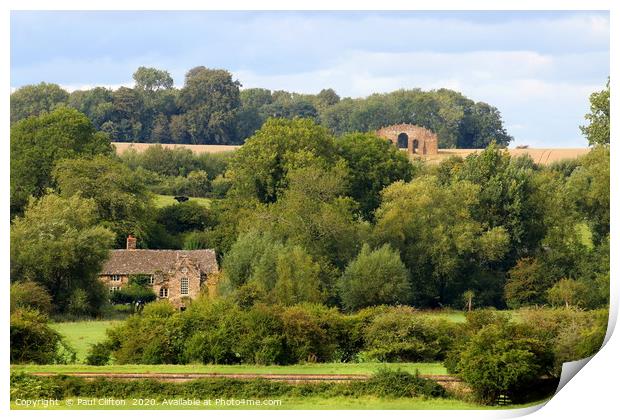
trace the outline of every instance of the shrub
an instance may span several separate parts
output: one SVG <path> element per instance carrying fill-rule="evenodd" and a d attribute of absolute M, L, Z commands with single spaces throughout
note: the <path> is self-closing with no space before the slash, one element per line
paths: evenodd
<path fill-rule="evenodd" d="M 537 339 L 526 334 L 512 323 L 503 324 L 489 324 L 475 333 L 463 349 L 458 362 L 458 369 L 462 377 L 470 386 L 477 400 L 485 404 L 495 404 L 500 395 L 506 395 L 514 401 L 519 399 L 524 391 L 548 371 L 548 352 L 544 352 L 544 343 Z"/>
<path fill-rule="evenodd" d="M 146 304 L 142 313 L 143 317 L 158 318 L 166 318 L 172 316 L 176 312 L 174 307 L 172 305 L 168 300 L 161 300 Z"/>
<path fill-rule="evenodd" d="M 108 364 L 110 360 L 111 356 L 112 350 L 111 346 L 109 342 L 103 342 L 101 343 L 97 343 L 90 346 L 87 356 L 85 361 L 87 365 L 100 366 Z"/>
<path fill-rule="evenodd" d="M 532 309 L 520 312 L 523 323 L 529 326 L 531 333 L 544 343 L 545 347 L 553 350 L 553 369 L 550 373 L 555 376 L 560 377 L 563 362 L 582 359 L 593 355 L 600 349 L 607 330 L 608 314 L 607 310 L 584 311 L 564 308 L 557 309 L 537 310 Z"/>
<path fill-rule="evenodd" d="M 111 303 L 116 304 L 123 304 L 132 303 L 140 301 L 147 303 L 155 300 L 156 296 L 152 289 L 148 287 L 135 284 L 130 284 L 127 286 L 120 290 L 117 290 L 111 293 L 110 298 Z"/>
<path fill-rule="evenodd" d="M 62 387 L 53 380 L 47 380 L 47 378 L 40 378 L 22 373 L 11 373 L 10 378 L 10 397 L 12 401 L 19 398 L 24 399 L 36 399 L 40 398 L 57 399 L 61 399 L 64 395 Z"/>
<path fill-rule="evenodd" d="M 42 313 L 49 314 L 52 312 L 52 300 L 51 296 L 45 288 L 34 281 L 27 280 L 25 281 L 18 281 L 11 284 L 10 291 L 10 307 L 11 312 L 18 308 L 29 308 L 37 310 Z"/>
<path fill-rule="evenodd" d="M 365 342 L 365 353 L 370 358 L 385 362 L 395 362 L 408 361 L 412 362 L 442 360 L 452 343 L 454 326 L 447 321 L 439 319 L 432 319 L 416 314 L 412 307 L 396 307 L 387 309 L 385 313 L 377 315 L 364 330 Z"/>
<path fill-rule="evenodd" d="M 235 350 L 241 338 L 243 315 L 240 309 L 229 300 L 220 300 L 212 301 L 203 298 L 195 301 L 180 317 L 186 330 L 188 339 L 183 345 L 183 356 L 185 360 L 206 363 L 217 363 L 232 364 L 240 362 L 240 354 Z"/>
<path fill-rule="evenodd" d="M 379 397 L 398 398 L 407 398 L 423 396 L 437 398 L 446 396 L 446 390 L 435 381 L 429 379 L 421 378 L 418 373 L 411 374 L 400 369 L 396 370 L 382 369 L 375 373 L 366 381 L 356 382 L 350 385 L 357 393 L 374 395 Z"/>
<path fill-rule="evenodd" d="M 287 358 L 283 327 L 283 323 L 279 315 L 282 308 L 275 306 L 268 306 L 260 304 L 251 308 L 243 313 L 241 332 L 239 337 L 239 341 L 235 347 L 241 358 L 244 363 L 249 363 L 265 365 L 276 364 L 286 364 Z"/>
<path fill-rule="evenodd" d="M 33 363 L 42 364 L 67 363 L 75 361 L 75 351 L 63 341 L 61 335 L 49 327 L 47 323 L 47 317 L 36 310 L 21 308 L 11 313 L 10 320 L 10 357 L 11 363 Z"/>
<path fill-rule="evenodd" d="M 336 310 L 327 308 L 321 305 L 307 304 L 302 304 L 283 309 L 281 316 L 283 324 L 283 331 L 285 339 L 290 363 L 305 362 L 324 362 L 334 360 L 338 349 L 337 337 L 332 332 L 338 320 L 338 314 Z"/>

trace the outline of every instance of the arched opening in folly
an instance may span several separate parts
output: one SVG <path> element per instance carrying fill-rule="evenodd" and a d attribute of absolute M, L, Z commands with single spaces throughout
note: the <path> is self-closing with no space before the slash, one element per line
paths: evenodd
<path fill-rule="evenodd" d="M 419 141 L 416 139 L 414 139 L 413 142 L 413 153 L 418 153 Z"/>
<path fill-rule="evenodd" d="M 409 141 L 408 136 L 406 133 L 401 133 L 398 135 L 397 142 L 398 148 L 403 149 L 407 149 Z"/>

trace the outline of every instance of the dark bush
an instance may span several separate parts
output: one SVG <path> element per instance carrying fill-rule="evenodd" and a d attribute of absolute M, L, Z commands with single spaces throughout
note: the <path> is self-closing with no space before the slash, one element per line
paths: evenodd
<path fill-rule="evenodd" d="M 87 365 L 100 366 L 108 364 L 110 360 L 112 350 L 111 346 L 109 342 L 103 342 L 101 343 L 97 343 L 90 346 L 87 356 L 85 361 Z"/>
<path fill-rule="evenodd" d="M 35 363 L 40 364 L 69 363 L 75 361 L 75 351 L 67 344 L 62 340 L 62 336 L 47 325 L 47 317 L 35 310 L 22 308 L 14 311 L 10 317 L 10 359 L 11 363 Z"/>

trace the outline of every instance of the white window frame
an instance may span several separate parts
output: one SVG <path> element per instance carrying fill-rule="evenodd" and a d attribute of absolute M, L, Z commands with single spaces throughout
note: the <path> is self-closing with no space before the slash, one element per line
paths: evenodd
<path fill-rule="evenodd" d="M 109 292 L 112 293 L 116 291 L 120 291 L 121 290 L 121 286 L 112 286 L 109 288 Z"/>
<path fill-rule="evenodd" d="M 148 284 L 151 285 L 155 284 L 154 283 L 154 275 L 150 275 Z"/>
<path fill-rule="evenodd" d="M 185 296 L 188 295 L 189 295 L 189 280 L 187 277 L 183 277 L 180 281 L 180 294 Z"/>
<path fill-rule="evenodd" d="M 122 280 L 122 276 L 118 274 L 115 274 L 111 275 L 111 280 L 115 282 L 120 282 Z"/>
<path fill-rule="evenodd" d="M 169 293 L 168 292 L 168 288 L 166 287 L 161 287 L 159 290 L 159 297 L 162 298 L 168 298 Z"/>

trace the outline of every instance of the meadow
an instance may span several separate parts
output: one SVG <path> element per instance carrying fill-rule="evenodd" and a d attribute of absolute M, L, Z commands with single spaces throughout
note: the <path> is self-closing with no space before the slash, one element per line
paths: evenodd
<path fill-rule="evenodd" d="M 154 204 L 156 208 L 160 208 L 178 203 L 172 195 L 168 195 L 154 194 Z M 187 197 L 190 199 L 187 201 L 195 202 L 207 208 L 209 208 L 211 204 L 211 199 L 207 198 L 199 197 Z"/>
<path fill-rule="evenodd" d="M 77 360 L 82 361 L 86 355 L 90 346 L 102 341 L 106 338 L 105 334 L 106 330 L 116 324 L 122 321 L 110 320 L 85 320 L 87 321 L 63 322 L 51 323 L 50 325 L 54 330 L 63 335 L 68 343 L 76 352 Z"/>
<path fill-rule="evenodd" d="M 79 372 L 84 373 L 209 373 L 232 374 L 336 374 L 371 374 L 383 368 L 400 369 L 413 374 L 417 371 L 423 375 L 444 375 L 448 373 L 442 363 L 381 363 L 368 362 L 364 363 L 315 363 L 288 365 L 219 365 L 215 364 L 211 365 L 194 364 L 182 365 L 169 365 L 164 364 L 154 365 L 116 365 L 92 366 L 80 364 L 64 365 L 11 365 L 11 372 L 37 373 L 52 373 L 63 374 Z"/>

